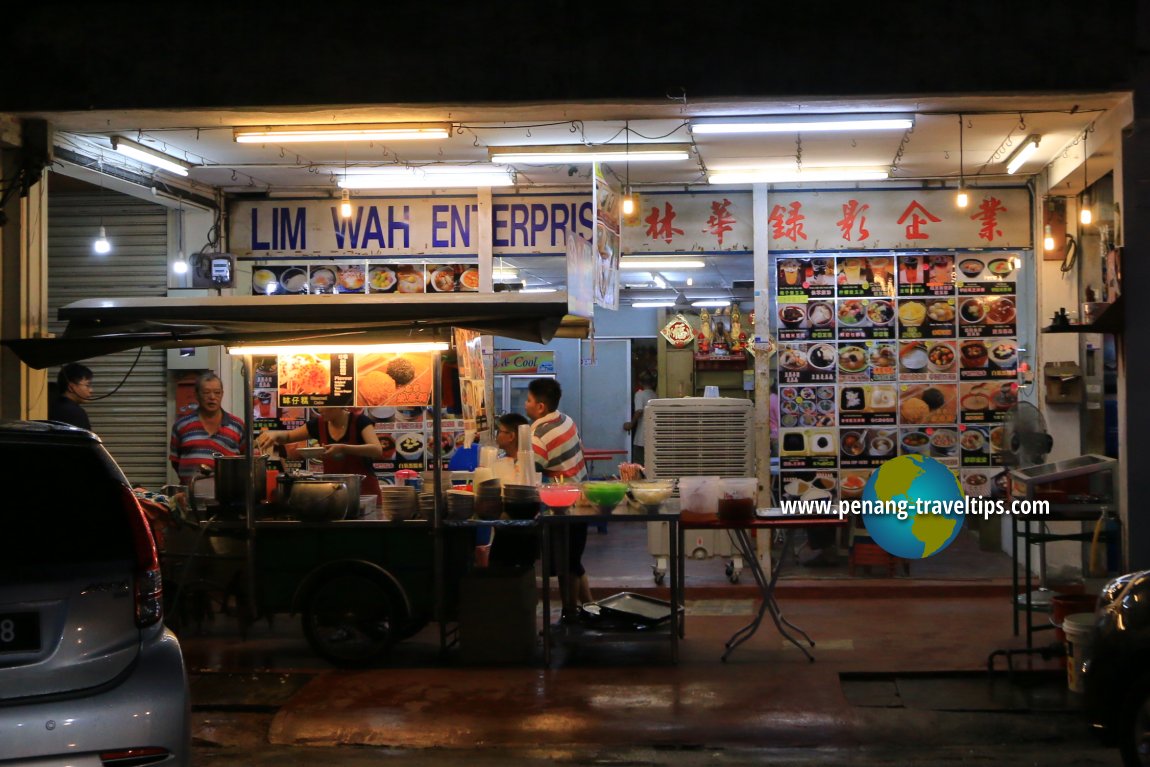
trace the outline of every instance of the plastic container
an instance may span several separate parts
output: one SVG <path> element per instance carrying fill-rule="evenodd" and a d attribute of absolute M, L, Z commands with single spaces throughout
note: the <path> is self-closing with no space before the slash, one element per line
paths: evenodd
<path fill-rule="evenodd" d="M 722 479 L 718 476 L 698 476 L 694 477 L 681 477 L 678 483 L 681 512 L 706 516 L 715 516 L 718 512 L 718 501 Z"/>
<path fill-rule="evenodd" d="M 1073 692 L 1080 693 L 1085 690 L 1081 673 L 1082 664 L 1089 660 L 1092 648 L 1094 621 L 1094 613 L 1075 613 L 1067 616 L 1061 625 L 1066 637 L 1067 675 L 1069 689 Z"/>
<path fill-rule="evenodd" d="M 758 479 L 754 478 L 724 478 L 721 483 L 718 504 L 718 515 L 721 520 L 745 520 L 754 518 L 757 498 Z"/>
<path fill-rule="evenodd" d="M 1068 615 L 1083 613 L 1093 613 L 1097 602 L 1097 596 L 1089 594 L 1056 594 L 1051 601 L 1051 622 L 1055 627 L 1055 636 L 1058 643 L 1066 642 L 1065 634 L 1062 628 L 1062 624 Z"/>

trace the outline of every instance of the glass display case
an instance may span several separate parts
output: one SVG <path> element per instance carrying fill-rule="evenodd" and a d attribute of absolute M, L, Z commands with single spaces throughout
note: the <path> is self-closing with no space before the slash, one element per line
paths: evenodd
<path fill-rule="evenodd" d="M 1044 501 L 1049 503 L 1049 514 L 1015 514 L 1011 515 L 1014 600 L 1014 635 L 1020 635 L 1020 614 L 1025 615 L 1027 649 L 1033 647 L 1033 636 L 1038 631 L 1055 628 L 1045 614 L 1051 611 L 1051 600 L 1055 595 L 1046 582 L 1046 543 L 1060 541 L 1075 541 L 1081 544 L 1081 572 L 1084 579 L 1122 571 L 1118 487 L 1118 463 L 1116 459 L 1090 454 L 1064 460 L 1010 471 L 1012 501 Z M 1035 589 L 1031 552 L 1038 549 L 1038 583 Z M 1078 523 L 1055 530 L 1048 527 L 1048 523 Z M 1035 613 L 1042 615 L 1036 624 Z"/>

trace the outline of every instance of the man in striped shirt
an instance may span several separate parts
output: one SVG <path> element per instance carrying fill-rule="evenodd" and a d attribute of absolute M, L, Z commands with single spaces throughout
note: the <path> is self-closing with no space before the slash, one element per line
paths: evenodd
<path fill-rule="evenodd" d="M 214 469 L 214 453 L 229 456 L 243 455 L 246 449 L 245 427 L 243 421 L 222 409 L 223 384 L 218 375 L 209 371 L 198 378 L 195 385 L 196 396 L 199 406 L 197 410 L 177 420 L 173 427 L 170 443 L 170 462 L 180 478 L 181 484 L 189 484 L 202 464 Z"/>
<path fill-rule="evenodd" d="M 559 479 L 579 482 L 586 478 L 586 468 L 581 443 L 576 425 L 572 419 L 558 410 L 562 392 L 558 382 L 551 378 L 541 378 L 530 381 L 525 407 L 526 414 L 532 421 L 532 447 L 535 457 L 536 467 L 546 481 Z M 571 523 L 568 527 L 568 587 L 563 594 L 563 620 L 574 620 L 577 615 L 577 605 L 593 600 L 587 575 L 581 561 L 587 540 L 587 523 Z"/>

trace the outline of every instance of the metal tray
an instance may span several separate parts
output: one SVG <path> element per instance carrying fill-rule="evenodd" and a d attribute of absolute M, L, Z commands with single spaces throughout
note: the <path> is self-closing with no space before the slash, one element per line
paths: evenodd
<path fill-rule="evenodd" d="M 671 603 L 631 592 L 623 592 L 589 604 L 585 607 L 597 607 L 600 614 L 606 617 L 612 617 L 650 626 L 661 624 L 671 617 Z"/>

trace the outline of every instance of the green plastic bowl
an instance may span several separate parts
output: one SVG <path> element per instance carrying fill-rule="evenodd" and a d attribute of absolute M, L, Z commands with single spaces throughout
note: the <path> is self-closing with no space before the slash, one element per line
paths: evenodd
<path fill-rule="evenodd" d="M 628 485 L 623 482 L 601 481 L 591 481 L 582 483 L 583 494 L 589 502 L 605 511 L 610 511 L 622 501 L 628 491 Z"/>

